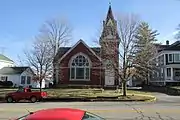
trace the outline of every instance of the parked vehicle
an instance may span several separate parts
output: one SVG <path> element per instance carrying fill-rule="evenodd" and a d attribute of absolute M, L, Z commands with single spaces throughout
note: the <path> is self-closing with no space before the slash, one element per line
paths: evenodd
<path fill-rule="evenodd" d="M 105 119 L 101 117 L 86 111 L 77 109 L 67 108 L 50 108 L 52 109 L 48 109 L 40 110 L 35 112 L 31 112 L 28 114 L 17 119 L 15 120 L 105 120 Z"/>
<path fill-rule="evenodd" d="M 34 103 L 34 102 L 39 101 L 46 97 L 47 97 L 47 93 L 46 92 L 34 91 L 33 91 L 29 88 L 21 88 L 23 89 L 19 89 L 15 92 L 10 93 L 6 94 L 5 98 L 8 103 L 10 103 L 14 101 L 17 102 L 21 100 L 29 100 Z"/>

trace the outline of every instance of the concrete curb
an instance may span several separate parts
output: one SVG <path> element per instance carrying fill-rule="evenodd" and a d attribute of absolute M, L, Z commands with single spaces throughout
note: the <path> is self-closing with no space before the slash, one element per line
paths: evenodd
<path fill-rule="evenodd" d="M 146 100 L 143 102 L 153 102 L 157 101 L 157 98 L 155 96 L 151 95 L 145 95 L 141 94 L 137 94 L 135 95 L 144 96 L 151 97 L 153 99 Z"/>
<path fill-rule="evenodd" d="M 141 102 L 155 102 L 157 99 L 155 96 L 149 95 L 135 94 L 138 96 L 146 96 L 151 98 L 152 99 L 144 100 L 143 99 L 139 100 L 132 99 L 126 100 L 122 99 L 118 99 L 118 97 L 116 98 L 105 98 L 107 97 L 101 98 L 47 98 L 41 101 L 44 102 L 134 102 L 132 101 Z M 0 98 L 0 103 L 6 102 L 4 98 Z"/>

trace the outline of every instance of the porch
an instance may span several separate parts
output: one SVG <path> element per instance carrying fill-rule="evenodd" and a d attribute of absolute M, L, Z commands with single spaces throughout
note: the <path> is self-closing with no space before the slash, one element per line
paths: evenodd
<path fill-rule="evenodd" d="M 166 71 L 166 81 L 169 82 L 180 82 L 180 68 L 167 68 Z"/>

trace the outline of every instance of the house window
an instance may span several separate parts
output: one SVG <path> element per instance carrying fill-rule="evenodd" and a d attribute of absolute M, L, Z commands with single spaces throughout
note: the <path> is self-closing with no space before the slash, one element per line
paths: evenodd
<path fill-rule="evenodd" d="M 25 84 L 25 82 L 26 76 L 21 76 L 21 84 Z"/>
<path fill-rule="evenodd" d="M 163 68 L 161 68 L 161 78 L 163 78 L 164 74 Z"/>
<path fill-rule="evenodd" d="M 174 53 L 174 61 L 176 62 L 180 62 L 180 54 L 176 53 L 175 55 Z"/>
<path fill-rule="evenodd" d="M 71 79 L 75 79 L 75 68 L 71 68 Z"/>
<path fill-rule="evenodd" d="M 167 68 L 167 77 L 171 77 L 171 68 Z"/>
<path fill-rule="evenodd" d="M 80 54 L 81 55 L 79 55 L 73 59 L 70 65 L 70 76 L 71 80 L 75 79 L 80 80 L 89 80 L 90 76 L 89 73 L 90 75 L 90 67 L 88 59 L 84 56 Z"/>
<path fill-rule="evenodd" d="M 85 70 L 84 68 L 76 68 L 76 79 L 84 79 L 85 75 L 84 76 Z"/>
<path fill-rule="evenodd" d="M 160 77 L 159 72 L 158 70 L 156 73 L 156 77 Z"/>
<path fill-rule="evenodd" d="M 175 71 L 175 76 L 179 76 L 178 77 L 180 76 L 180 71 Z"/>
<path fill-rule="evenodd" d="M 29 76 L 27 76 L 27 84 L 31 84 L 31 77 Z"/>
<path fill-rule="evenodd" d="M 156 66 L 159 66 L 159 57 L 155 59 Z"/>
<path fill-rule="evenodd" d="M 6 76 L 1 76 L 1 81 L 7 81 L 8 79 L 8 77 Z"/>
<path fill-rule="evenodd" d="M 164 55 L 161 55 L 160 60 L 160 64 L 163 65 L 164 65 Z"/>
<path fill-rule="evenodd" d="M 168 54 L 168 62 L 173 62 L 173 54 Z"/>
<path fill-rule="evenodd" d="M 89 79 L 89 68 L 86 68 L 86 74 L 85 72 L 86 79 Z"/>

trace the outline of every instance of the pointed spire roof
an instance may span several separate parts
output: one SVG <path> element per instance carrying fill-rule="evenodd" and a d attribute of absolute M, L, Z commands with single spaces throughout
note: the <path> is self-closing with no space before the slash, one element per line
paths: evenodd
<path fill-rule="evenodd" d="M 107 22 L 109 19 L 114 20 L 113 11 L 112 13 L 111 3 L 109 3 L 109 7 L 106 20 Z"/>

